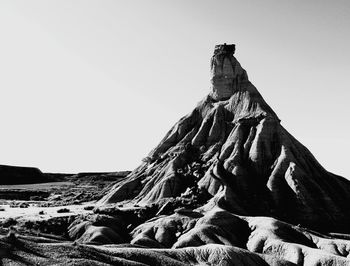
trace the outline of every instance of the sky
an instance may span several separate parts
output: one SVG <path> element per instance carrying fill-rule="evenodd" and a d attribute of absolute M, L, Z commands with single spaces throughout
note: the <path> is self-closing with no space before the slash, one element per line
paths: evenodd
<path fill-rule="evenodd" d="M 91 0 L 2 0 L 0 4 L 0 106 L 1 120 L 0 143 L 0 164 L 38 167 L 45 172 L 77 172 L 131 170 L 139 165 L 141 161 L 159 142 L 175 122 L 191 111 L 210 91 L 209 63 L 215 44 L 236 43 L 236 57 L 247 71 L 251 81 L 278 115 L 283 126 L 310 150 L 321 164 L 329 171 L 350 178 L 349 154 L 350 146 L 349 102 L 350 74 L 350 2 L 346 0 L 329 1 L 321 0 L 240 0 L 175 0 L 131 0 L 127 1 Z"/>

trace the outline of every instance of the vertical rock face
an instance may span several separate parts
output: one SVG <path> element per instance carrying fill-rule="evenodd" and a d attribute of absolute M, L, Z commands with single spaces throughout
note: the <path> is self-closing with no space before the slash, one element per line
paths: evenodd
<path fill-rule="evenodd" d="M 180 119 L 145 159 L 143 163 L 124 180 L 115 184 L 113 188 L 99 203 L 102 204 L 126 201 L 144 205 L 155 203 L 172 198 L 192 198 L 196 207 L 200 207 L 204 210 L 219 207 L 231 212 L 242 215 L 257 215 L 272 216 L 291 223 L 305 225 L 313 229 L 324 230 L 345 231 L 350 232 L 350 182 L 343 178 L 327 172 L 317 161 L 309 151 L 283 128 L 277 116 L 250 81 L 245 71 L 234 56 L 235 45 L 216 45 L 210 65 L 211 69 L 211 91 L 195 108 L 192 112 Z"/>
<path fill-rule="evenodd" d="M 229 45 L 225 44 L 223 45 L 216 45 L 215 47 L 214 54 L 211 59 L 211 76 L 212 90 L 210 94 L 213 99 L 217 100 L 221 100 L 230 98 L 233 93 L 240 89 L 243 84 L 249 81 L 245 71 L 243 70 L 238 62 L 234 56 L 235 49 L 235 45 Z"/>

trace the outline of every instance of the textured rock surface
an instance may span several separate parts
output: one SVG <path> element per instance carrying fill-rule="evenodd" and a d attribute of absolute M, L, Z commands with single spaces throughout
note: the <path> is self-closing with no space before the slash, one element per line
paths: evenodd
<path fill-rule="evenodd" d="M 212 89 L 208 96 L 203 99 L 191 113 L 180 119 L 139 167 L 132 172 L 125 180 L 116 184 L 109 194 L 101 200 L 101 204 L 121 202 L 127 200 L 143 205 L 147 205 L 169 197 L 178 197 L 189 189 L 195 196 L 199 190 L 209 193 L 212 197 L 205 208 L 209 209 L 213 206 L 220 206 L 236 214 L 272 216 L 291 223 L 303 225 L 316 230 L 350 232 L 350 182 L 343 178 L 328 172 L 321 166 L 309 151 L 283 128 L 276 114 L 267 104 L 254 86 L 249 82 L 247 74 L 233 55 L 234 45 L 217 45 L 211 61 L 212 81 Z"/>
<path fill-rule="evenodd" d="M 131 244 L 90 245 L 80 244 L 80 242 L 65 242 L 37 237 L 20 237 L 12 239 L 8 237 L 0 238 L 0 254 L 4 265 L 290 265 L 350 265 L 350 235 L 343 235 L 341 240 L 267 217 L 238 216 L 216 207 L 200 218 L 181 214 L 158 217 L 133 230 L 134 240 Z M 110 234 L 105 232 L 104 236 L 99 235 L 103 242 L 113 240 L 114 233 Z M 103 233 L 101 229 L 89 232 L 94 234 Z"/>

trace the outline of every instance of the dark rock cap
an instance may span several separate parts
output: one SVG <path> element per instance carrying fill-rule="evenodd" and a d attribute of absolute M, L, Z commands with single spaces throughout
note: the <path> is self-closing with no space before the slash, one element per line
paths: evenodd
<path fill-rule="evenodd" d="M 229 44 L 223 43 L 225 44 L 220 44 L 215 46 L 214 55 L 221 54 L 232 54 L 232 56 L 235 52 L 235 44 Z"/>

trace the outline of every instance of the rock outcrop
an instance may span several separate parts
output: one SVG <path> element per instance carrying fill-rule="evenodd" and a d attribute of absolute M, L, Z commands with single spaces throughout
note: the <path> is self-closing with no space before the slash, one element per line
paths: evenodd
<path fill-rule="evenodd" d="M 179 120 L 145 159 L 143 163 L 124 180 L 115 184 L 112 190 L 101 200 L 100 204 L 123 202 L 130 202 L 145 206 L 168 198 L 185 197 L 195 200 L 205 210 L 217 206 L 238 215 L 270 216 L 290 223 L 302 225 L 315 230 L 328 231 L 350 232 L 350 182 L 346 179 L 328 172 L 321 166 L 307 148 L 300 143 L 281 126 L 279 119 L 250 81 L 246 72 L 234 56 L 235 45 L 216 45 L 211 62 L 211 92 L 197 106 L 192 112 Z M 197 198 L 204 193 L 208 194 L 211 200 L 198 202 Z"/>

